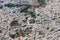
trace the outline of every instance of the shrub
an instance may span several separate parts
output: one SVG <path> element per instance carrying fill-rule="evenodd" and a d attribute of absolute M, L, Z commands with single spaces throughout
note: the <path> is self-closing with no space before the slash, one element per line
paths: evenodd
<path fill-rule="evenodd" d="M 38 2 L 40 5 L 41 6 L 45 6 L 46 5 L 45 0 L 38 0 Z"/>
<path fill-rule="evenodd" d="M 13 26 L 18 26 L 19 25 L 18 20 L 15 20 L 11 22 L 10 25 Z"/>

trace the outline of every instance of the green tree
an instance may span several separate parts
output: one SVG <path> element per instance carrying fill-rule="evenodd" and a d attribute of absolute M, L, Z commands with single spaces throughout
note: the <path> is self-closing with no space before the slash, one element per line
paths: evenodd
<path fill-rule="evenodd" d="M 18 20 L 15 20 L 11 22 L 10 25 L 13 26 L 18 26 L 19 25 Z"/>
<path fill-rule="evenodd" d="M 38 0 L 38 2 L 40 5 L 41 6 L 45 6 L 46 5 L 45 0 Z"/>

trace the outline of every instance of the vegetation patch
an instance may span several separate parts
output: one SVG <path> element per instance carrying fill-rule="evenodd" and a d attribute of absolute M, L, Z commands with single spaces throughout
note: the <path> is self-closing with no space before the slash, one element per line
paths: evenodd
<path fill-rule="evenodd" d="M 36 18 L 36 16 L 34 12 L 30 12 L 28 13 L 32 16 L 30 17 Z"/>
<path fill-rule="evenodd" d="M 3 9 L 3 5 L 0 5 L 0 9 Z"/>
<path fill-rule="evenodd" d="M 36 18 L 35 12 L 28 11 L 28 10 L 30 7 L 28 5 L 28 7 L 21 9 L 20 13 L 21 12 L 27 13 L 25 14 L 26 16 L 29 15 L 34 18 Z"/>
<path fill-rule="evenodd" d="M 45 0 L 38 0 L 38 2 L 40 5 L 41 6 L 45 6 L 46 5 Z"/>
<path fill-rule="evenodd" d="M 20 7 L 20 4 L 17 4 L 10 3 L 6 4 L 3 6 L 11 8 L 12 7 Z"/>
<path fill-rule="evenodd" d="M 18 26 L 19 25 L 18 20 L 15 20 L 11 22 L 10 25 L 13 26 Z"/>
<path fill-rule="evenodd" d="M 24 30 L 20 30 L 22 29 L 18 30 L 17 33 L 19 35 L 20 34 L 20 36 L 24 37 L 30 33 L 31 33 L 32 29 L 32 27 L 29 27 Z M 19 33 L 18 31 L 19 31 L 21 32 Z"/>
<path fill-rule="evenodd" d="M 9 36 L 14 39 L 15 38 L 19 37 L 18 36 L 17 34 L 10 34 Z"/>

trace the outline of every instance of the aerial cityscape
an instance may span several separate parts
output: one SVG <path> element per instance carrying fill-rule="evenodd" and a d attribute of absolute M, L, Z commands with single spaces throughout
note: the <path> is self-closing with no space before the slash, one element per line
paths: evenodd
<path fill-rule="evenodd" d="M 60 0 L 0 0 L 0 40 L 60 40 Z"/>

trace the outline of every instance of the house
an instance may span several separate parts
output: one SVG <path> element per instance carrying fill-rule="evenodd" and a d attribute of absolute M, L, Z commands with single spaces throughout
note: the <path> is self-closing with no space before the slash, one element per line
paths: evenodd
<path fill-rule="evenodd" d="M 35 19 L 31 17 L 29 17 L 28 20 L 28 24 L 34 24 L 35 23 Z"/>

